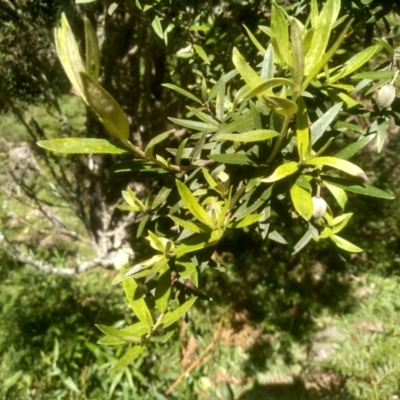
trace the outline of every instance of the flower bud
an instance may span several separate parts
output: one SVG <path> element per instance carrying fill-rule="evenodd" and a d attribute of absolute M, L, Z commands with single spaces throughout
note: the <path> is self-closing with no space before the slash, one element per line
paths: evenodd
<path fill-rule="evenodd" d="M 327 209 L 327 204 L 325 200 L 323 198 L 314 196 L 313 198 L 312 196 L 313 210 L 313 217 L 316 219 L 322 218 L 325 213 Z"/>
<path fill-rule="evenodd" d="M 390 107 L 394 100 L 396 96 L 396 89 L 393 85 L 389 84 L 383 85 L 380 89 L 376 98 L 376 101 L 381 110 L 382 109 Z"/>

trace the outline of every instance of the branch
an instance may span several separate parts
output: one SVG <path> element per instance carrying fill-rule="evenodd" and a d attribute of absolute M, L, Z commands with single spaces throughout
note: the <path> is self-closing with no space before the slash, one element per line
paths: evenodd
<path fill-rule="evenodd" d="M 65 268 L 57 267 L 37 259 L 29 254 L 22 254 L 21 251 L 2 236 L 0 240 L 3 244 L 3 248 L 10 257 L 21 263 L 31 265 L 41 272 L 48 274 L 51 274 L 63 276 L 69 276 L 79 274 L 98 267 L 109 268 L 114 265 L 114 259 L 108 257 L 104 254 L 100 255 L 92 260 L 88 261 L 78 262 L 75 267 Z"/>

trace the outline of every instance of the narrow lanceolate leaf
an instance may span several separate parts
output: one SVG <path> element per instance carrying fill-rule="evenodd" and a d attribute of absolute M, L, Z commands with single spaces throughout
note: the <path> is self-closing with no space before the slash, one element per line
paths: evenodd
<path fill-rule="evenodd" d="M 279 135 L 279 133 L 271 130 L 258 129 L 260 130 L 255 130 L 238 134 L 222 134 L 218 135 L 218 139 L 226 140 L 230 141 L 239 142 L 244 142 L 242 143 L 251 142 L 263 141 L 269 139 L 270 139 Z"/>
<path fill-rule="evenodd" d="M 198 104 L 203 104 L 202 101 L 191 93 L 183 89 L 178 86 L 173 84 L 166 83 L 161 85 L 163 86 L 176 91 L 181 94 L 194 101 L 200 103 Z"/>
<path fill-rule="evenodd" d="M 245 216 L 242 220 L 235 222 L 237 221 L 227 224 L 228 228 L 235 229 L 237 229 L 245 227 L 253 224 L 259 221 L 263 216 L 263 214 L 252 214 Z"/>
<path fill-rule="evenodd" d="M 195 44 L 193 46 L 196 52 L 203 60 L 206 64 L 210 64 L 211 62 L 209 57 L 205 51 L 202 46 Z"/>
<path fill-rule="evenodd" d="M 129 136 L 129 124 L 125 114 L 119 105 L 112 96 L 88 75 L 85 73 L 81 72 L 80 75 L 83 87 L 83 92 L 88 104 L 91 108 L 98 116 L 100 120 L 107 130 L 114 136 L 125 143 Z"/>
<path fill-rule="evenodd" d="M 153 29 L 157 35 L 158 36 L 162 39 L 164 38 L 163 34 L 163 30 L 161 22 L 157 14 L 151 23 Z"/>
<path fill-rule="evenodd" d="M 263 81 L 266 80 L 273 78 L 274 74 L 274 58 L 273 47 L 271 43 L 267 48 L 267 49 L 264 56 L 261 73 L 261 78 Z"/>
<path fill-rule="evenodd" d="M 348 159 L 352 157 L 354 155 L 360 150 L 370 143 L 372 139 L 374 139 L 376 135 L 372 133 L 372 135 L 365 136 L 356 141 L 337 153 L 335 157 L 343 159 Z"/>
<path fill-rule="evenodd" d="M 219 126 L 216 122 L 216 124 L 212 124 L 203 122 L 184 119 L 175 118 L 169 117 L 168 119 L 177 124 L 187 128 L 199 131 L 203 131 L 214 132 L 218 130 Z"/>
<path fill-rule="evenodd" d="M 176 184 L 180 195 L 185 206 L 195 217 L 197 219 L 201 222 L 210 227 L 212 227 L 212 222 L 210 218 L 204 209 L 200 205 L 189 189 L 181 182 L 178 180 L 176 180 Z"/>
<path fill-rule="evenodd" d="M 248 29 L 246 25 L 243 25 L 250 39 L 258 50 L 259 50 L 262 55 L 264 55 L 266 50 L 265 49 L 260 43 L 250 30 Z"/>
<path fill-rule="evenodd" d="M 378 43 L 377 45 L 371 46 L 363 50 L 352 57 L 345 63 L 344 67 L 339 70 L 337 74 L 329 78 L 327 83 L 331 84 L 348 75 L 360 68 L 363 65 L 378 51 L 382 48 Z"/>
<path fill-rule="evenodd" d="M 325 185 L 327 182 L 332 185 L 336 186 L 345 190 L 346 191 L 369 196 L 379 198 L 390 200 L 396 199 L 394 196 L 384 191 L 373 186 L 369 185 L 364 182 L 362 184 L 354 179 L 346 179 L 334 177 L 323 175 L 323 181 Z"/>
<path fill-rule="evenodd" d="M 309 221 L 313 214 L 313 205 L 310 192 L 304 189 L 295 183 L 290 190 L 290 194 L 294 208 L 298 213 L 301 216 L 307 221 Z"/>
<path fill-rule="evenodd" d="M 346 204 L 348 200 L 347 194 L 346 193 L 344 189 L 337 187 L 339 186 L 332 185 L 326 181 L 324 181 L 324 183 L 325 187 L 329 190 L 341 208 L 344 210 Z"/>
<path fill-rule="evenodd" d="M 166 311 L 168 304 L 171 291 L 171 273 L 170 269 L 168 265 L 167 265 L 160 271 L 155 293 L 155 301 L 157 310 L 163 313 Z"/>
<path fill-rule="evenodd" d="M 96 81 L 98 80 L 100 68 L 100 60 L 98 43 L 96 34 L 89 19 L 85 17 L 84 20 L 85 35 L 86 65 L 86 72 Z"/>
<path fill-rule="evenodd" d="M 123 285 L 126 297 L 127 297 L 129 304 L 134 312 L 137 318 L 144 324 L 150 328 L 154 325 L 153 319 L 149 309 L 148 308 L 140 290 L 134 278 L 130 278 L 123 281 Z"/>
<path fill-rule="evenodd" d="M 306 165 L 315 165 L 313 166 L 322 165 L 332 167 L 338 169 L 347 173 L 351 175 L 356 176 L 365 180 L 368 181 L 368 179 L 364 171 L 356 165 L 346 160 L 341 159 L 334 157 L 316 157 L 310 159 L 305 162 Z"/>
<path fill-rule="evenodd" d="M 109 371 L 114 372 L 123 368 L 130 364 L 141 355 L 146 348 L 146 346 L 135 345 L 134 347 L 133 347 L 126 353 L 124 355 Z"/>
<path fill-rule="evenodd" d="M 272 109 L 277 113 L 286 117 L 292 116 L 297 112 L 298 108 L 297 104 L 291 100 L 284 98 L 276 96 L 272 96 L 262 95 L 262 100 L 268 107 Z"/>
<path fill-rule="evenodd" d="M 245 59 L 235 47 L 233 53 L 232 60 L 236 68 L 243 79 L 250 89 L 255 87 L 263 82 L 261 78 L 257 72 L 250 66 L 248 64 Z"/>
<path fill-rule="evenodd" d="M 254 162 L 244 153 L 224 153 L 222 154 L 212 154 L 208 156 L 208 158 L 221 163 L 240 165 L 254 165 Z"/>
<path fill-rule="evenodd" d="M 61 139 L 55 139 L 43 140 L 36 142 L 39 146 L 48 150 L 59 153 L 72 154 L 123 154 L 128 152 L 128 150 L 114 145 L 108 141 L 104 139 L 78 138 L 63 138 Z"/>
<path fill-rule="evenodd" d="M 311 143 L 314 144 L 317 140 L 321 138 L 324 133 L 333 121 L 340 111 L 344 103 L 340 102 L 328 110 L 325 114 L 312 124 L 310 129 L 311 139 Z"/>
<path fill-rule="evenodd" d="M 85 70 L 84 64 L 80 55 L 78 45 L 64 12 L 61 17 L 61 26 L 55 29 L 55 40 L 58 56 L 69 79 L 73 86 L 80 96 L 84 98 L 83 86 L 81 81 L 80 72 L 86 71 Z"/>
<path fill-rule="evenodd" d="M 314 33 L 312 38 L 310 47 L 305 57 L 305 75 L 308 75 L 313 68 L 321 59 L 324 55 L 331 33 L 332 27 L 338 16 L 340 9 L 340 0 L 327 0 L 318 17 L 315 21 L 316 25 L 314 28 Z"/>
<path fill-rule="evenodd" d="M 300 94 L 301 86 L 304 75 L 304 66 L 305 60 L 301 30 L 297 19 L 293 18 L 291 24 L 291 43 L 293 76 L 293 80 L 295 84 L 297 94 Z"/>
<path fill-rule="evenodd" d="M 301 161 L 309 157 L 310 153 L 310 139 L 309 130 L 308 115 L 305 103 L 303 97 L 300 97 L 298 103 L 298 110 L 296 114 L 296 133 L 298 152 Z"/>
<path fill-rule="evenodd" d="M 135 342 L 137 343 L 141 341 L 141 336 L 147 333 L 147 329 L 144 325 L 142 331 L 143 332 L 129 330 L 128 328 L 126 329 L 119 330 L 112 327 L 106 326 L 107 325 L 96 324 L 96 327 L 100 330 L 105 334 L 128 342 Z"/>
<path fill-rule="evenodd" d="M 295 85 L 294 81 L 284 78 L 271 78 L 263 82 L 252 88 L 247 92 L 244 95 L 244 99 L 248 99 L 258 95 L 262 93 L 268 89 L 275 87 L 284 86 L 288 86 L 292 88 L 296 86 Z"/>
<path fill-rule="evenodd" d="M 291 65 L 291 56 L 289 48 L 289 38 L 287 22 L 284 14 L 280 7 L 274 2 L 272 3 L 271 20 L 271 36 L 275 54 L 278 56 L 281 66 L 286 65 Z"/>
<path fill-rule="evenodd" d="M 193 305 L 197 299 L 197 297 L 194 297 L 183 304 L 173 311 L 171 312 L 166 313 L 162 321 L 162 325 L 164 329 L 168 327 L 179 320 Z"/>
<path fill-rule="evenodd" d="M 158 135 L 152 139 L 150 141 L 146 147 L 145 152 L 146 157 L 153 157 L 153 152 L 156 145 L 162 142 L 168 138 L 175 130 L 173 129 L 168 131 L 167 131 Z"/>
<path fill-rule="evenodd" d="M 295 162 L 288 162 L 277 167 L 273 174 L 268 177 L 265 178 L 260 180 L 262 182 L 274 182 L 282 179 L 293 174 L 298 171 L 299 168 L 297 163 Z"/>
<path fill-rule="evenodd" d="M 187 220 L 184 220 L 173 215 L 168 215 L 169 219 L 170 218 L 178 225 L 189 231 L 196 233 L 204 233 L 206 230 L 204 224 L 202 227 L 199 223 L 195 223 Z"/>
<path fill-rule="evenodd" d="M 344 239 L 336 235 L 331 235 L 330 238 L 338 247 L 346 251 L 354 253 L 361 252 L 363 251 L 363 249 Z"/>

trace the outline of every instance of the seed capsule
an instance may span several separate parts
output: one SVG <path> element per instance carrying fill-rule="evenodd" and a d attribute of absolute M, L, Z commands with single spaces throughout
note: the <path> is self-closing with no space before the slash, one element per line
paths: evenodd
<path fill-rule="evenodd" d="M 327 204 L 325 200 L 323 198 L 314 196 L 313 198 L 312 196 L 313 210 L 313 217 L 316 219 L 322 218 L 325 213 L 327 209 Z"/>
<path fill-rule="evenodd" d="M 389 84 L 383 85 L 380 89 L 376 98 L 376 101 L 381 110 L 382 109 L 390 107 L 394 100 L 396 96 L 396 89 L 393 85 Z"/>

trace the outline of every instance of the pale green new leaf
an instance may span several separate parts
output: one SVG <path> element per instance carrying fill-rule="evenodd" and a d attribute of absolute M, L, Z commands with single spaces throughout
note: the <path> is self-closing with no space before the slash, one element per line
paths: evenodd
<path fill-rule="evenodd" d="M 36 143 L 41 147 L 54 152 L 68 154 L 123 154 L 128 152 L 128 150 L 114 145 L 108 141 L 104 139 L 80 138 L 69 138 L 41 140 Z"/>
<path fill-rule="evenodd" d="M 279 133 L 271 130 L 259 129 L 260 130 L 255 130 L 238 134 L 233 134 L 227 133 L 218 135 L 218 139 L 226 140 L 230 141 L 247 143 L 248 142 L 252 142 L 263 141 L 274 137 L 279 136 Z"/>
<path fill-rule="evenodd" d="M 141 345 L 137 345 L 133 347 L 120 359 L 118 361 L 112 368 L 110 368 L 109 372 L 114 372 L 123 368 L 130 364 L 141 355 L 146 348 L 146 345 L 140 346 Z"/>
<path fill-rule="evenodd" d="M 262 182 L 274 182 L 282 179 L 293 174 L 298 171 L 299 167 L 297 163 L 292 161 L 291 162 L 285 163 L 276 168 L 272 175 L 269 176 L 260 180 Z"/>
<path fill-rule="evenodd" d="M 209 57 L 205 51 L 202 46 L 195 44 L 193 46 L 196 52 L 203 60 L 206 64 L 210 64 L 211 62 Z"/>
<path fill-rule="evenodd" d="M 279 56 L 280 65 L 284 66 L 285 64 L 290 66 L 292 64 L 291 60 L 291 56 L 289 46 L 289 37 L 287 21 L 283 12 L 274 0 L 272 3 L 271 18 L 271 32 L 272 44 L 274 48 L 275 55 Z"/>
<path fill-rule="evenodd" d="M 129 138 L 129 124 L 125 114 L 119 105 L 112 96 L 88 75 L 85 73 L 81 72 L 80 75 L 83 87 L 84 95 L 88 104 L 97 115 L 107 130 L 114 136 L 124 142 Z"/>
<path fill-rule="evenodd" d="M 193 305 L 197 299 L 197 297 L 193 297 L 173 311 L 171 312 L 166 313 L 162 321 L 162 325 L 164 329 L 168 327 L 179 320 Z"/>
<path fill-rule="evenodd" d="M 170 296 L 171 290 L 171 273 L 170 269 L 167 264 L 161 271 L 160 269 L 159 277 L 156 288 L 155 293 L 155 302 L 157 310 L 163 313 L 166 311 L 168 304 Z"/>
<path fill-rule="evenodd" d="M 133 331 L 128 328 L 123 329 L 119 330 L 105 325 L 97 324 L 96 325 L 97 328 L 107 335 L 128 342 L 132 342 L 141 343 L 141 336 L 147 333 L 148 328 L 140 323 L 139 323 L 143 329 L 139 330 L 133 330 Z"/>
<path fill-rule="evenodd" d="M 305 57 L 304 53 L 302 35 L 298 20 L 293 17 L 291 24 L 291 46 L 293 69 L 293 80 L 295 84 L 296 89 L 295 90 L 297 95 L 300 95 L 301 86 L 304 75 L 304 71 Z"/>
<path fill-rule="evenodd" d="M 290 117 L 297 112 L 298 108 L 297 104 L 291 100 L 284 98 L 276 96 L 272 96 L 262 95 L 262 100 L 268 107 L 272 109 L 277 113 L 286 117 Z"/>
<path fill-rule="evenodd" d="M 354 164 L 346 160 L 341 159 L 334 157 L 315 157 L 305 161 L 305 165 L 312 165 L 316 166 L 321 165 L 332 167 L 338 169 L 347 173 L 351 175 L 356 176 L 365 180 L 368 181 L 368 179 L 365 173 L 361 168 Z"/>
<path fill-rule="evenodd" d="M 301 216 L 307 221 L 311 219 L 313 212 L 313 205 L 310 192 L 304 189 L 295 183 L 290 190 L 290 194 L 294 208 L 298 213 Z"/>
<path fill-rule="evenodd" d="M 239 221 L 230 223 L 226 226 L 231 229 L 237 229 L 245 227 L 253 224 L 259 221 L 263 216 L 263 214 L 251 214 L 244 217 L 244 218 Z"/>
<path fill-rule="evenodd" d="M 298 110 L 296 114 L 296 130 L 297 146 L 300 160 L 303 160 L 309 157 L 310 153 L 310 141 L 309 126 L 308 115 L 305 103 L 303 97 L 300 97 L 298 101 Z"/>
<path fill-rule="evenodd" d="M 173 215 L 168 215 L 169 219 L 170 218 L 178 225 L 189 231 L 196 233 L 201 233 L 205 232 L 205 226 L 200 226 L 199 223 L 195 223 L 187 220 L 184 220 Z"/>
<path fill-rule="evenodd" d="M 355 55 L 348 60 L 346 62 L 343 68 L 340 69 L 336 75 L 332 76 L 328 79 L 328 83 L 331 84 L 346 76 L 350 74 L 358 69 L 368 61 L 375 53 L 381 49 L 381 45 L 377 44 L 365 49 Z"/>
<path fill-rule="evenodd" d="M 364 250 L 362 249 L 350 242 L 336 235 L 333 235 L 329 237 L 338 247 L 346 251 L 354 253 L 361 252 Z"/>
<path fill-rule="evenodd" d="M 247 92 L 243 95 L 244 99 L 248 99 L 258 95 L 269 89 L 273 87 L 284 86 L 295 87 L 295 83 L 291 80 L 284 78 L 271 78 L 263 82 L 252 88 Z"/>
<path fill-rule="evenodd" d="M 161 22 L 158 16 L 156 15 L 153 20 L 152 19 L 151 25 L 153 29 L 159 38 L 164 39 L 163 32 L 163 30 Z"/>
<path fill-rule="evenodd" d="M 164 253 L 166 248 L 165 243 L 160 239 L 164 239 L 164 241 L 167 241 L 167 239 L 163 238 L 158 238 L 153 232 L 149 230 L 148 233 L 149 235 L 147 239 L 151 242 L 150 243 L 151 247 L 163 253 Z"/>
<path fill-rule="evenodd" d="M 176 180 L 176 184 L 180 195 L 183 202 L 185 206 L 195 217 L 197 219 L 201 222 L 210 227 L 212 227 L 212 222 L 210 218 L 204 209 L 200 205 L 189 189 L 181 182 L 178 180 Z"/>
<path fill-rule="evenodd" d="M 100 68 L 100 61 L 99 48 L 96 34 L 89 19 L 85 17 L 84 20 L 85 35 L 86 65 L 86 72 L 96 81 L 98 80 Z"/>
<path fill-rule="evenodd" d="M 327 0 L 318 17 L 313 16 L 315 25 L 314 27 L 314 33 L 312 38 L 310 47 L 305 57 L 305 66 L 304 71 L 305 75 L 309 75 L 313 68 L 318 64 L 325 53 L 331 33 L 332 28 L 338 16 L 340 9 L 340 0 Z"/>
<path fill-rule="evenodd" d="M 344 210 L 346 204 L 348 200 L 347 194 L 346 194 L 345 190 L 334 185 L 332 185 L 326 181 L 323 182 L 325 186 L 333 196 L 341 208 Z"/>
<path fill-rule="evenodd" d="M 75 89 L 81 97 L 85 98 L 80 73 L 85 71 L 84 64 L 79 51 L 78 45 L 67 19 L 64 13 L 61 14 L 61 26 L 55 29 L 55 41 L 57 53 L 61 63 L 70 81 Z"/>
<path fill-rule="evenodd" d="M 128 300 L 130 306 L 138 319 L 145 325 L 150 328 L 154 325 L 154 322 L 151 313 L 136 282 L 133 278 L 123 280 L 123 285 L 126 297 Z"/>

